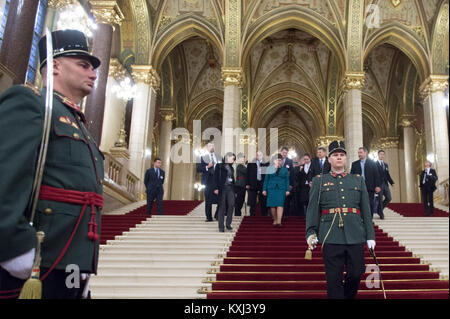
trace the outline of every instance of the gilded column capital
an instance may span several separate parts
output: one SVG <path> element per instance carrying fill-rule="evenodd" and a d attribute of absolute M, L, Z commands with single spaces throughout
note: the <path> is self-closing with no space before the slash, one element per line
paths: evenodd
<path fill-rule="evenodd" d="M 331 142 L 336 140 L 340 141 L 344 141 L 344 137 L 342 136 L 326 135 L 328 136 L 321 136 L 317 137 L 315 141 L 316 147 L 320 147 L 322 146 L 328 148 L 328 147 Z"/>
<path fill-rule="evenodd" d="M 346 92 L 352 89 L 356 89 L 361 90 L 365 83 L 364 72 L 346 72 L 343 79 L 342 83 L 342 87 L 345 92 Z"/>
<path fill-rule="evenodd" d="M 113 77 L 116 80 L 118 80 L 122 78 L 126 75 L 126 70 L 124 67 L 117 58 L 112 58 L 111 60 L 110 58 L 109 73 L 109 77 Z"/>
<path fill-rule="evenodd" d="M 64 8 L 75 3 L 75 0 L 48 0 L 47 5 L 48 3 L 48 7 L 53 8 L 51 9 L 59 10 Z"/>
<path fill-rule="evenodd" d="M 104 1 L 90 0 L 89 2 L 91 6 L 91 11 L 94 16 L 96 23 L 108 24 L 114 27 L 114 24 L 120 25 L 123 20 L 124 20 L 124 16 L 118 5 L 116 0 L 110 1 Z"/>
<path fill-rule="evenodd" d="M 173 121 L 175 118 L 175 113 L 173 109 L 171 108 L 161 108 L 159 113 L 160 113 L 161 118 L 165 121 Z"/>
<path fill-rule="evenodd" d="M 390 136 L 392 137 L 388 137 L 380 138 L 380 140 L 378 142 L 374 143 L 372 148 L 376 150 L 377 150 L 384 149 L 382 150 L 389 149 L 393 149 L 398 148 L 399 144 L 399 137 L 397 136 Z"/>
<path fill-rule="evenodd" d="M 414 127 L 415 120 L 415 116 L 411 114 L 403 114 L 400 119 L 399 126 L 403 128 L 410 127 Z"/>
<path fill-rule="evenodd" d="M 420 85 L 419 90 L 421 98 L 424 98 L 435 92 L 443 91 L 447 88 L 448 84 L 448 75 L 431 75 Z"/>
<path fill-rule="evenodd" d="M 224 83 L 224 86 L 232 85 L 235 86 L 239 86 L 241 89 L 243 85 L 243 72 L 241 67 L 223 67 L 222 70 L 222 79 Z"/>
<path fill-rule="evenodd" d="M 156 90 L 158 90 L 160 86 L 160 78 L 159 76 L 151 65 L 132 65 L 132 75 L 135 82 L 136 83 L 144 83 L 148 85 Z"/>

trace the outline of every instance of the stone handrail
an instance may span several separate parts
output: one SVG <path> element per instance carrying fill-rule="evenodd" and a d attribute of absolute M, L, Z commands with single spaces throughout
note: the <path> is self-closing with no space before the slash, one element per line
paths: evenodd
<path fill-rule="evenodd" d="M 122 163 L 111 154 L 107 152 L 104 152 L 105 159 L 104 166 L 105 173 L 104 180 L 104 185 L 112 189 L 121 195 L 129 200 L 133 201 L 137 201 L 137 186 L 139 179 L 138 177 L 128 170 L 126 168 L 123 163 Z"/>

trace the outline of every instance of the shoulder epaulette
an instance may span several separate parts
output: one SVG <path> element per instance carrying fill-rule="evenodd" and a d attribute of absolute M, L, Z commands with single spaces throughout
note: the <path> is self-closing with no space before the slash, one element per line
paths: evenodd
<path fill-rule="evenodd" d="M 41 95 L 40 91 L 35 87 L 31 85 L 27 84 L 22 84 L 21 86 L 25 87 L 29 89 L 36 95 L 40 97 Z"/>
<path fill-rule="evenodd" d="M 316 176 L 320 178 L 321 176 L 321 174 L 319 174 Z"/>

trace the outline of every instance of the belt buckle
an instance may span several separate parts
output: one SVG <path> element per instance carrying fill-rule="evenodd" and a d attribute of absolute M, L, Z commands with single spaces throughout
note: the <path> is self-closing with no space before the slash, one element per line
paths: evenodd
<path fill-rule="evenodd" d="M 341 213 L 342 211 L 342 209 L 340 208 L 335 208 L 334 211 L 336 213 Z"/>

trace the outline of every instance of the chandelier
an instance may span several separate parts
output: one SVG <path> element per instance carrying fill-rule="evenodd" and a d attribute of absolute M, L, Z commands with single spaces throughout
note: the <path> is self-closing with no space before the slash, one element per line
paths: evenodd
<path fill-rule="evenodd" d="M 83 32 L 87 37 L 91 38 L 93 35 L 93 31 L 97 29 L 97 26 L 94 22 L 88 15 L 81 5 L 77 4 L 73 4 L 65 7 L 65 9 L 59 12 L 58 20 L 56 24 L 56 30 L 74 29 Z"/>
<path fill-rule="evenodd" d="M 124 77 L 124 78 L 120 80 L 117 84 L 113 85 L 112 90 L 113 93 L 120 99 L 127 101 L 132 99 L 135 98 L 137 90 L 136 86 L 133 84 L 129 77 Z"/>

